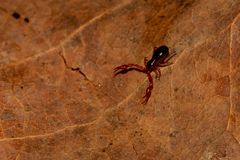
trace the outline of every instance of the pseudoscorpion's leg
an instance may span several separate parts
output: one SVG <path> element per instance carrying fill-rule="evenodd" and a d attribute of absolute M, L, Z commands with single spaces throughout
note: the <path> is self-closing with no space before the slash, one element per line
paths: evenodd
<path fill-rule="evenodd" d="M 144 62 L 145 68 L 147 65 L 148 60 L 147 57 L 144 58 Z"/>
<path fill-rule="evenodd" d="M 156 75 L 156 79 L 160 80 L 161 73 L 160 69 L 158 69 L 154 71 L 155 75 Z"/>
<path fill-rule="evenodd" d="M 177 54 L 175 53 L 174 53 L 170 55 L 165 59 L 165 62 L 167 62 Z"/>
<path fill-rule="evenodd" d="M 159 64 L 158 63 L 158 67 L 165 67 L 173 64 L 173 62 L 165 62 L 167 63 Z"/>

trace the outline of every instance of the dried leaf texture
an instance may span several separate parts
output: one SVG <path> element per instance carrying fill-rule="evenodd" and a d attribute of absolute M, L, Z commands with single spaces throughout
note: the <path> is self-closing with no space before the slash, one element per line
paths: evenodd
<path fill-rule="evenodd" d="M 240 154 L 240 48 L 240 0 L 134 0 L 73 0 L 69 1 L 51 0 L 40 1 L 34 0 L 18 0 L 10 1 L 0 0 L 0 142 L 0 160 L 77 160 L 138 160 L 212 160 L 223 159 L 240 160 Z M 154 80 L 154 87 L 152 95 L 147 105 L 141 105 L 140 101 L 145 92 L 147 84 L 147 79 L 145 75 L 137 72 L 132 72 L 113 77 L 113 68 L 121 64 L 128 63 L 143 64 L 143 57 L 151 57 L 152 47 L 164 44 L 169 46 L 171 51 L 176 51 L 177 55 L 174 59 L 174 65 L 162 69 L 162 75 L 160 80 Z"/>

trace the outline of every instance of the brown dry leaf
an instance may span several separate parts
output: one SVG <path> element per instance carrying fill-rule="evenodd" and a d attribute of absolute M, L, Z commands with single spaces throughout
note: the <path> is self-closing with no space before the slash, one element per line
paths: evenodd
<path fill-rule="evenodd" d="M 223 159 L 240 160 L 240 154 L 240 17 L 240 0 L 105 0 L 73 0 L 69 1 L 51 0 L 40 1 L 34 0 L 16 0 L 12 1 L 0 0 L 0 132 L 0 160 L 7 160 L 91 160 L 136 160 L 216 160 Z M 152 47 L 167 44 L 172 51 L 176 51 L 178 56 L 174 58 L 174 65 L 162 69 L 162 76 L 160 81 L 154 79 L 154 87 L 152 95 L 147 105 L 141 105 L 139 101 L 144 94 L 147 83 L 146 75 L 136 72 L 131 72 L 113 78 L 113 68 L 121 64 L 128 63 L 143 64 L 143 57 L 151 57 Z"/>

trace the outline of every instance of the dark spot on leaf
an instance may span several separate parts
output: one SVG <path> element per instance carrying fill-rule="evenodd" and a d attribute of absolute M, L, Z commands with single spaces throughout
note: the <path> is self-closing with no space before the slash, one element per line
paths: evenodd
<path fill-rule="evenodd" d="M 176 135 L 180 132 L 176 131 L 174 131 L 168 135 L 171 137 L 176 137 Z"/>
<path fill-rule="evenodd" d="M 19 13 L 15 12 L 11 15 L 16 19 L 19 19 L 21 17 Z"/>
<path fill-rule="evenodd" d="M 25 16 L 24 21 L 27 23 L 29 23 L 29 19 L 26 17 Z"/>

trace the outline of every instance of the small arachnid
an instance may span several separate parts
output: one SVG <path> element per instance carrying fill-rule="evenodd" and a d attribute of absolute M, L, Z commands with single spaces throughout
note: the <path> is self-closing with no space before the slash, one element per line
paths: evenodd
<path fill-rule="evenodd" d="M 160 67 L 165 67 L 170 65 L 174 63 L 168 61 L 172 58 L 172 57 L 176 55 L 175 53 L 169 54 L 169 49 L 167 46 L 163 45 L 159 47 L 154 47 L 153 52 L 152 58 L 148 61 L 148 60 L 145 56 L 144 61 L 144 67 L 136 64 L 125 64 L 114 68 L 114 76 L 115 76 L 121 73 L 125 73 L 131 70 L 134 70 L 147 74 L 148 80 L 149 80 L 149 84 L 146 90 L 146 92 L 143 98 L 142 104 L 146 104 L 150 98 L 153 87 L 153 79 L 151 75 L 151 72 L 153 72 L 156 74 L 156 78 L 159 79 L 160 79 L 161 74 Z"/>

